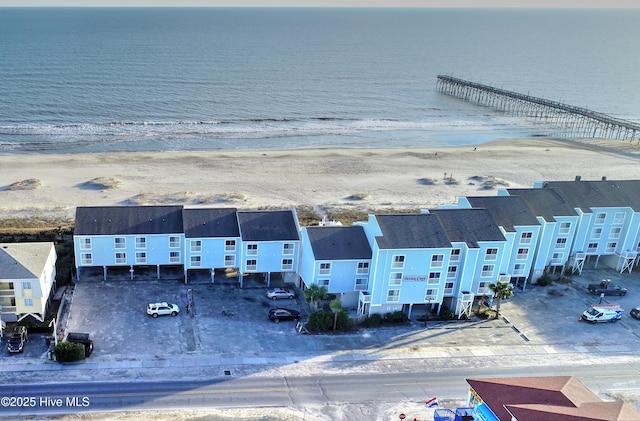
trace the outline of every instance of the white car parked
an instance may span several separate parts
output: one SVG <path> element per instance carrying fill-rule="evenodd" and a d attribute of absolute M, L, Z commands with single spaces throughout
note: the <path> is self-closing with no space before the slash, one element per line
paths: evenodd
<path fill-rule="evenodd" d="M 147 310 L 147 314 L 155 318 L 161 315 L 170 315 L 174 316 L 178 315 L 179 311 L 179 307 L 175 304 L 171 304 L 164 302 L 159 303 L 152 303 L 148 304 Z"/>

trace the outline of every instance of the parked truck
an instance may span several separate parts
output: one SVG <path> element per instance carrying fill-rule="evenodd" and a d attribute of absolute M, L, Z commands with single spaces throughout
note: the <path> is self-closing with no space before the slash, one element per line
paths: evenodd
<path fill-rule="evenodd" d="M 581 320 L 587 321 L 592 323 L 605 322 L 616 322 L 621 319 L 623 313 L 623 309 L 617 304 L 593 304 L 589 309 L 585 310 L 581 316 Z"/>
<path fill-rule="evenodd" d="M 85 351 L 85 357 L 89 357 L 93 351 L 94 347 L 93 346 L 93 341 L 88 333 L 84 333 L 70 332 L 65 339 L 69 342 L 83 344 Z"/>

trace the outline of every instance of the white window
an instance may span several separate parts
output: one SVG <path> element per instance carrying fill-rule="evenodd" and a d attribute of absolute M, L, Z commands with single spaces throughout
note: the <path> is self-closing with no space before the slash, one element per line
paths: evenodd
<path fill-rule="evenodd" d="M 257 260 L 255 259 L 248 259 L 250 260 L 246 260 L 246 270 L 249 271 L 253 271 L 257 270 Z"/>
<path fill-rule="evenodd" d="M 247 255 L 257 255 L 258 253 L 258 244 L 247 244 Z"/>
<path fill-rule="evenodd" d="M 202 250 L 202 241 L 200 240 L 191 240 L 190 243 L 190 251 L 193 252 L 201 252 Z"/>
<path fill-rule="evenodd" d="M 117 252 L 119 253 L 115 253 L 115 263 L 118 264 L 126 264 L 127 260 L 126 259 L 126 253 L 122 252 Z"/>
<path fill-rule="evenodd" d="M 611 242 L 606 244 L 605 253 L 614 253 L 617 245 L 617 243 L 613 242 Z"/>
<path fill-rule="evenodd" d="M 514 265 L 513 275 L 516 276 L 520 276 L 524 275 L 525 265 L 525 264 L 520 263 Z"/>
<path fill-rule="evenodd" d="M 368 274 L 369 272 L 369 263 L 367 262 L 359 262 L 358 265 L 357 270 L 357 274 Z"/>
<path fill-rule="evenodd" d="M 447 274 L 447 278 L 456 278 L 457 274 L 457 266 L 449 266 L 448 269 Z"/>
<path fill-rule="evenodd" d="M 399 272 L 394 272 L 390 274 L 390 276 L 389 285 L 396 286 L 400 285 L 402 284 L 402 280 L 403 274 Z"/>
<path fill-rule="evenodd" d="M 32 289 L 32 285 L 31 281 L 22 281 L 22 289 L 24 290 L 28 290 Z"/>
<path fill-rule="evenodd" d="M 591 237 L 593 239 L 600 239 L 602 234 L 602 228 L 595 228 L 592 230 Z"/>
<path fill-rule="evenodd" d="M 146 252 L 136 252 L 135 254 L 135 258 L 136 264 L 146 264 L 147 262 L 147 256 Z"/>
<path fill-rule="evenodd" d="M 202 260 L 200 255 L 191 255 L 190 258 L 191 267 L 201 267 L 202 263 Z"/>
<path fill-rule="evenodd" d="M 428 284 L 439 284 L 440 282 L 440 272 L 430 272 L 429 275 L 428 280 Z"/>
<path fill-rule="evenodd" d="M 122 249 L 126 248 L 126 238 L 124 237 L 115 237 L 114 240 L 114 248 L 117 249 Z"/>
<path fill-rule="evenodd" d="M 461 249 L 452 249 L 450 259 L 451 262 L 456 262 L 460 260 Z"/>
<path fill-rule="evenodd" d="M 179 251 L 171 251 L 169 254 L 169 262 L 172 263 L 180 263 L 181 260 L 180 253 Z"/>
<path fill-rule="evenodd" d="M 597 213 L 596 216 L 595 220 L 595 224 L 604 224 L 606 219 L 606 213 Z"/>
<path fill-rule="evenodd" d="M 517 252 L 517 254 L 516 259 L 520 260 L 524 260 L 528 258 L 528 254 L 529 250 L 528 248 L 519 248 Z"/>
<path fill-rule="evenodd" d="M 400 290 L 396 289 L 393 290 L 389 290 L 388 293 L 387 298 L 387 302 L 399 302 Z"/>
<path fill-rule="evenodd" d="M 92 242 L 91 238 L 82 238 L 78 241 L 80 241 L 80 249 L 83 250 L 88 250 L 92 248 Z"/>
<path fill-rule="evenodd" d="M 497 248 L 488 248 L 486 252 L 485 260 L 489 261 L 493 261 L 497 260 L 497 256 L 498 250 Z"/>
<path fill-rule="evenodd" d="M 489 277 L 493 276 L 494 269 L 494 265 L 483 265 L 482 268 L 481 276 L 484 277 Z"/>
<path fill-rule="evenodd" d="M 92 260 L 92 253 L 81 253 L 81 265 L 92 265 L 93 261 Z"/>
<path fill-rule="evenodd" d="M 552 256 L 551 263 L 556 265 L 562 263 L 564 255 L 564 253 L 560 252 L 554 252 Z"/>
<path fill-rule="evenodd" d="M 478 289 L 477 294 L 482 295 L 489 294 L 490 292 L 489 283 L 487 282 L 480 282 L 479 285 Z"/>
<path fill-rule="evenodd" d="M 33 299 L 31 298 L 25 298 L 24 301 L 24 306 L 27 307 L 32 307 L 34 306 Z"/>
<path fill-rule="evenodd" d="M 288 258 L 286 259 L 282 259 L 282 270 L 289 270 L 289 271 L 293 269 L 293 259 Z"/>
<path fill-rule="evenodd" d="M 435 268 L 442 267 L 443 265 L 444 255 L 440 254 L 436 255 L 433 255 L 431 259 L 431 267 Z"/>
<path fill-rule="evenodd" d="M 598 247 L 598 243 L 589 243 L 587 247 L 587 253 L 593 253 L 597 252 Z"/>
<path fill-rule="evenodd" d="M 319 274 L 322 275 L 327 275 L 331 273 L 331 263 L 320 263 L 319 270 Z"/>
<path fill-rule="evenodd" d="M 568 234 L 570 231 L 571 223 L 569 222 L 562 222 L 561 224 L 560 222 L 559 233 L 560 234 Z"/>
<path fill-rule="evenodd" d="M 557 238 L 555 246 L 556 249 L 563 249 L 566 247 L 567 239 L 568 238 Z"/>
<path fill-rule="evenodd" d="M 180 237 L 178 236 L 170 236 L 169 239 L 169 247 L 172 248 L 179 248 L 181 245 Z"/>
<path fill-rule="evenodd" d="M 224 262 L 225 267 L 235 267 L 235 256 L 233 255 L 226 255 L 224 256 L 225 260 L 225 264 Z"/>
<path fill-rule="evenodd" d="M 368 288 L 368 278 L 356 278 L 355 283 L 355 291 L 366 291 Z"/>
<path fill-rule="evenodd" d="M 293 255 L 294 253 L 295 245 L 292 243 L 286 243 L 284 244 L 283 245 L 283 255 Z"/>
<path fill-rule="evenodd" d="M 620 225 L 618 224 L 623 224 L 625 220 L 625 213 L 623 212 L 616 212 L 614 216 L 613 224 Z"/>
<path fill-rule="evenodd" d="M 135 240 L 135 248 L 138 249 L 146 249 L 146 237 L 136 237 Z"/>
<path fill-rule="evenodd" d="M 394 257 L 393 255 L 392 268 L 400 269 L 404 268 L 405 256 L 403 255 L 395 255 Z"/>
<path fill-rule="evenodd" d="M 447 282 L 445 283 L 444 294 L 453 294 L 454 282 Z"/>
<path fill-rule="evenodd" d="M 437 297 L 438 290 L 433 288 L 431 289 L 427 289 L 425 293 L 425 297 L 424 301 L 426 302 L 430 302 L 435 300 Z"/>
<path fill-rule="evenodd" d="M 329 279 L 321 279 L 317 281 L 317 285 L 321 287 L 325 287 L 325 288 L 329 289 L 330 281 Z"/>
<path fill-rule="evenodd" d="M 520 243 L 521 244 L 530 244 L 532 240 L 532 237 L 533 233 L 531 232 L 524 232 L 521 234 Z"/>
<path fill-rule="evenodd" d="M 621 228 L 619 227 L 613 227 L 611 230 L 609 237 L 611 239 L 619 239 L 621 234 Z"/>
<path fill-rule="evenodd" d="M 234 240 L 226 240 L 225 243 L 225 251 L 235 251 L 236 249 L 236 241 Z"/>

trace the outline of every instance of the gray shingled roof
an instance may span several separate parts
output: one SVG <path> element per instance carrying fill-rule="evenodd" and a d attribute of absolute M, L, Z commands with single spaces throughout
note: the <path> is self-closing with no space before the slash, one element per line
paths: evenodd
<path fill-rule="evenodd" d="M 242 211 L 237 213 L 240 229 L 241 236 L 243 241 L 272 241 L 299 240 L 299 235 L 296 223 L 292 211 L 287 210 L 285 211 Z"/>
<path fill-rule="evenodd" d="M 77 207 L 76 212 L 74 235 L 122 235 L 183 233 L 182 206 L 107 206 L 105 207 Z"/>
<path fill-rule="evenodd" d="M 233 208 L 188 208 L 183 210 L 183 219 L 185 238 L 231 238 L 240 236 L 239 231 L 237 215 L 236 216 L 237 209 Z"/>
<path fill-rule="evenodd" d="M 545 189 L 541 188 L 523 188 L 521 189 L 507 189 L 508 193 L 513 196 L 518 196 L 522 197 L 534 214 L 541 217 L 548 222 L 556 222 L 555 216 L 578 216 L 575 208 L 569 205 L 565 199 L 554 189 L 549 188 Z"/>
<path fill-rule="evenodd" d="M 451 243 L 438 219 L 429 214 L 399 214 L 395 215 L 375 215 L 383 235 L 375 238 L 380 249 L 401 249 L 424 248 L 451 248 Z"/>
<path fill-rule="evenodd" d="M 522 197 L 516 196 L 482 196 L 478 197 L 466 197 L 473 208 L 483 208 L 490 212 L 495 221 L 508 232 L 516 232 L 515 227 L 522 226 L 538 226 L 540 224 L 536 217 Z"/>
<path fill-rule="evenodd" d="M 39 278 L 47 262 L 53 243 L 45 242 L 37 242 L 33 243 L 0 243 L 0 279 L 10 280 L 11 279 L 28 279 Z"/>
<path fill-rule="evenodd" d="M 371 259 L 373 254 L 362 226 L 326 226 L 324 227 L 307 227 L 306 229 L 314 255 L 316 260 L 344 260 Z"/>
<path fill-rule="evenodd" d="M 585 212 L 590 212 L 590 208 L 597 207 L 630 207 L 636 212 L 640 211 L 640 180 L 628 180 L 618 181 L 601 180 L 597 181 L 561 181 L 545 182 L 542 187 L 556 190 L 572 207 L 581 209 Z"/>
<path fill-rule="evenodd" d="M 506 241 L 496 222 L 488 211 L 484 209 L 437 209 L 429 211 L 437 216 L 451 242 L 464 242 L 470 247 L 479 248 L 479 242 L 486 241 Z"/>

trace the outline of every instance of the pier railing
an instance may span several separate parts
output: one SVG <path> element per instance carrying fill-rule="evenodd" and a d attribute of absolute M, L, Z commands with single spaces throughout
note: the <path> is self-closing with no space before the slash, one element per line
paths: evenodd
<path fill-rule="evenodd" d="M 437 90 L 442 93 L 484 106 L 492 107 L 514 115 L 541 120 L 561 128 L 576 137 L 590 137 L 637 140 L 640 145 L 640 125 L 630 121 L 616 118 L 584 108 L 510 91 L 449 76 L 437 75 Z"/>

